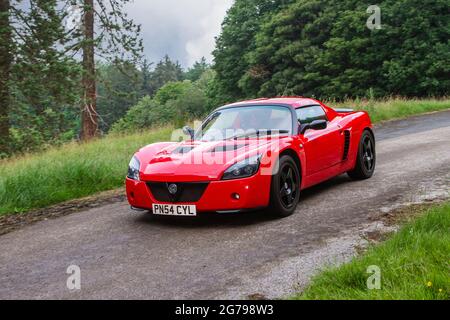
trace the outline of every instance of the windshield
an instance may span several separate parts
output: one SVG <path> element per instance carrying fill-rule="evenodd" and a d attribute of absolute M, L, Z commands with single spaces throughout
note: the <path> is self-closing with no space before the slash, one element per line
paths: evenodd
<path fill-rule="evenodd" d="M 220 110 L 211 115 L 204 123 L 201 130 L 196 133 L 195 139 L 205 141 L 214 141 L 243 138 L 255 136 L 258 137 L 270 135 L 286 135 L 292 133 L 292 115 L 289 108 L 281 106 L 247 106 L 245 107 L 236 107 Z"/>

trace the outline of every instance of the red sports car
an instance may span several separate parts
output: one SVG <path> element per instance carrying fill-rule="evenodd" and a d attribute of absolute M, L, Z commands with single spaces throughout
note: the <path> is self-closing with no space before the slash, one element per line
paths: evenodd
<path fill-rule="evenodd" d="M 371 120 L 366 112 L 331 108 L 317 100 L 299 97 L 260 99 L 227 105 L 213 111 L 196 131 L 186 126 L 183 130 L 189 137 L 188 141 L 151 144 L 139 150 L 131 160 L 126 181 L 127 198 L 133 209 L 149 210 L 158 215 L 195 216 L 200 212 L 231 213 L 259 209 L 284 217 L 293 213 L 299 201 L 301 190 L 347 172 L 352 179 L 368 179 L 374 174 L 376 160 L 375 141 Z"/>

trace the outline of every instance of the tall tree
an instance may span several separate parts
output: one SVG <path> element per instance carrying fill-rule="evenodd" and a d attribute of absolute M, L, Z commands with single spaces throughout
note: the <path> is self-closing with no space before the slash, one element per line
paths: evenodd
<path fill-rule="evenodd" d="M 60 141 L 67 131 L 75 130 L 74 121 L 67 119 L 73 117 L 76 105 L 80 99 L 79 94 L 79 69 L 78 64 L 74 59 L 67 56 L 64 49 L 65 44 L 65 31 L 63 25 L 64 10 L 58 7 L 58 0 L 30 0 L 22 3 L 13 2 L 11 7 L 13 26 L 13 37 L 15 42 L 14 61 L 11 76 L 11 87 L 13 92 L 10 116 L 12 145 L 16 151 L 25 151 L 34 149 L 44 144 L 50 144 Z"/>
<path fill-rule="evenodd" d="M 98 117 L 96 109 L 96 75 L 94 55 L 95 46 L 94 37 L 94 0 L 84 0 L 84 19 L 83 23 L 84 31 L 84 39 L 82 47 L 83 53 L 83 75 L 82 84 L 84 93 L 81 114 L 81 136 L 82 140 L 87 140 L 96 136 L 98 131 Z"/>
<path fill-rule="evenodd" d="M 68 47 L 76 53 L 82 50 L 83 60 L 83 99 L 81 117 L 81 140 L 88 140 L 94 137 L 98 134 L 99 117 L 96 108 L 97 93 L 96 92 L 96 83 L 97 77 L 95 65 L 95 59 L 99 56 L 102 60 L 116 64 L 119 68 L 123 63 L 136 63 L 140 60 L 143 47 L 140 37 L 140 26 L 134 23 L 127 15 L 123 7 L 132 0 L 83 0 L 83 23 L 81 29 L 76 26 L 70 34 L 72 44 Z M 71 5 L 76 5 L 77 0 L 64 0 Z"/>
<path fill-rule="evenodd" d="M 141 67 L 140 65 L 142 79 L 141 84 L 141 88 L 140 92 L 141 96 L 150 95 L 151 95 L 150 88 L 151 71 L 151 67 L 153 64 L 153 62 L 150 62 L 146 59 L 144 59 L 141 64 Z"/>
<path fill-rule="evenodd" d="M 10 24 L 10 4 L 9 0 L 0 0 L 0 76 L 0 157 L 8 153 L 9 149 L 9 118 L 8 114 L 10 106 L 10 76 L 12 61 L 11 49 L 12 43 Z"/>

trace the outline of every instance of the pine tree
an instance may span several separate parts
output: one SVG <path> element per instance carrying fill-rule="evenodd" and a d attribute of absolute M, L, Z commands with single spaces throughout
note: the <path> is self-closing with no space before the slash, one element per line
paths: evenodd
<path fill-rule="evenodd" d="M 79 99 L 79 70 L 78 63 L 72 58 L 67 56 L 64 47 L 66 43 L 63 21 L 64 11 L 58 8 L 57 0 L 30 0 L 25 7 L 16 3 L 11 8 L 14 26 L 13 39 L 15 43 L 14 58 L 11 77 L 11 86 L 13 90 L 12 105 L 10 109 L 10 120 L 12 127 L 12 138 L 15 152 L 36 149 L 41 145 L 57 142 L 65 132 L 75 128 L 71 127 L 67 122 L 74 110 L 75 105 Z"/>
<path fill-rule="evenodd" d="M 149 77 L 143 69 L 139 70 L 136 66 L 130 63 L 121 65 L 119 69 L 115 64 L 104 63 L 97 63 L 97 111 L 100 117 L 100 128 L 103 132 L 107 132 L 112 124 L 124 116 L 128 110 L 138 102 L 139 98 L 146 95 L 143 89 L 144 78 Z"/>
<path fill-rule="evenodd" d="M 0 158 L 9 152 L 9 118 L 8 114 L 9 112 L 11 99 L 10 86 L 10 78 L 12 62 L 11 48 L 12 44 L 12 38 L 10 26 L 10 4 L 9 0 L 0 0 L 0 76 Z"/>
<path fill-rule="evenodd" d="M 95 50 L 94 25 L 94 0 L 84 0 L 84 39 L 82 47 L 83 53 L 83 78 L 82 83 L 84 91 L 81 114 L 81 136 L 82 140 L 87 140 L 96 136 L 98 131 L 98 117 L 96 109 L 96 75 L 94 55 Z"/>
<path fill-rule="evenodd" d="M 140 26 L 135 24 L 132 20 L 128 19 L 127 15 L 124 11 L 124 5 L 130 2 L 130 0 L 83 0 L 83 21 L 82 28 L 75 28 L 70 34 L 72 43 L 70 47 L 74 52 L 82 51 L 83 59 L 83 77 L 82 82 L 83 90 L 81 114 L 81 140 L 88 140 L 94 137 L 98 134 L 98 128 L 99 124 L 96 106 L 97 95 L 96 90 L 96 83 L 97 77 L 95 65 L 95 58 L 100 57 L 109 62 L 119 65 L 125 62 L 131 61 L 135 63 L 141 58 L 142 48 L 142 41 L 139 36 L 140 32 Z M 66 0 L 69 5 L 74 5 L 78 2 L 74 0 Z"/>
<path fill-rule="evenodd" d="M 181 66 L 178 62 L 174 62 L 170 59 L 168 55 L 165 55 L 163 59 L 159 62 L 157 64 L 154 71 L 152 72 L 149 83 L 150 83 L 150 87 L 151 95 L 155 94 L 159 89 L 169 82 L 174 82 L 183 80 L 184 76 Z"/>
<path fill-rule="evenodd" d="M 144 59 L 141 64 L 141 68 L 140 66 L 142 78 L 140 94 L 141 96 L 150 95 L 151 95 L 150 88 L 151 70 L 151 66 L 154 64 L 146 59 Z"/>
<path fill-rule="evenodd" d="M 188 80 L 195 81 L 199 80 L 201 76 L 204 72 L 210 68 L 210 66 L 206 61 L 205 57 L 202 57 L 200 61 L 195 62 L 193 66 L 186 72 L 185 77 Z"/>

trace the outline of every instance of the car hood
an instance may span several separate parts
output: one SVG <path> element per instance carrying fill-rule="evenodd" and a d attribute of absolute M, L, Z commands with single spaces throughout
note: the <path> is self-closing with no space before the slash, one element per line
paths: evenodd
<path fill-rule="evenodd" d="M 269 139 L 243 139 L 228 141 L 218 141 L 212 142 L 192 141 L 171 144 L 164 147 L 150 156 L 146 152 L 146 147 L 140 151 L 141 167 L 141 179 L 145 181 L 184 182 L 205 181 L 220 180 L 225 170 L 232 165 L 249 157 L 256 155 L 263 155 L 269 150 L 273 149 L 274 145 L 278 145 L 280 139 Z M 149 145 L 148 150 L 153 149 Z"/>

